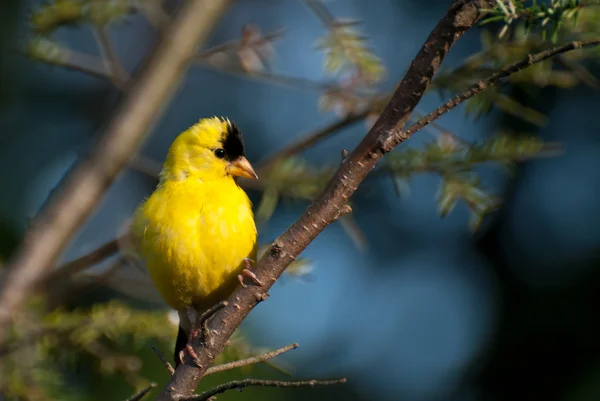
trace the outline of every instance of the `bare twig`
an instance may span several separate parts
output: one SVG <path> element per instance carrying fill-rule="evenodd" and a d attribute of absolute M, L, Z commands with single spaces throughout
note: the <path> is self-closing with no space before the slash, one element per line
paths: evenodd
<path fill-rule="evenodd" d="M 115 254 L 119 251 L 119 238 L 108 242 L 100 246 L 89 253 L 78 258 L 59 267 L 48 274 L 42 279 L 41 283 L 48 287 L 52 287 L 56 283 L 65 279 L 70 278 L 76 274 L 94 265 L 99 263 Z"/>
<path fill-rule="evenodd" d="M 73 282 L 70 276 L 65 278 L 69 284 L 68 286 L 47 285 L 48 296 L 46 308 L 51 310 L 65 304 L 67 301 L 87 292 L 94 287 L 107 284 L 124 266 L 124 262 L 121 258 L 117 258 L 117 260 L 113 261 L 102 273 L 86 281 L 81 282 L 77 281 Z"/>
<path fill-rule="evenodd" d="M 299 346 L 296 342 L 285 347 L 269 352 L 256 356 L 245 359 L 219 365 L 211 367 L 206 371 L 205 375 L 208 375 L 225 371 L 245 366 L 262 362 L 266 361 L 291 350 L 298 348 Z"/>
<path fill-rule="evenodd" d="M 266 34 L 263 36 L 245 43 L 241 40 L 232 41 L 217 45 L 203 51 L 199 52 L 195 58 L 198 61 L 208 58 L 216 54 L 238 50 L 246 46 L 258 46 L 270 43 L 282 38 L 284 34 L 283 30 L 280 29 L 273 32 Z"/>
<path fill-rule="evenodd" d="M 54 58 L 50 61 L 43 59 L 35 58 L 44 62 L 61 67 L 80 72 L 88 75 L 111 81 L 111 74 L 107 69 L 101 58 L 93 56 L 70 49 L 61 49 L 61 57 Z M 31 57 L 26 51 L 18 51 L 18 53 L 26 57 Z"/>
<path fill-rule="evenodd" d="M 147 388 L 143 389 L 126 400 L 127 401 L 139 401 L 153 389 L 157 386 L 156 383 L 151 383 Z"/>
<path fill-rule="evenodd" d="M 217 54 L 230 52 L 239 50 L 246 47 L 258 46 L 267 44 L 283 37 L 283 30 L 277 30 L 261 37 L 245 41 L 242 39 L 221 44 L 201 52 L 194 58 L 196 66 L 201 67 L 209 68 L 217 72 L 231 75 L 279 86 L 293 89 L 312 90 L 320 92 L 331 90 L 343 90 L 339 85 L 333 82 L 318 82 L 303 78 L 283 75 L 265 71 L 248 71 L 237 66 L 228 61 L 217 60 L 212 57 Z"/>
<path fill-rule="evenodd" d="M 341 129 L 345 128 L 366 118 L 372 111 L 370 107 L 366 107 L 366 108 L 349 114 L 344 118 L 317 130 L 309 133 L 305 135 L 297 141 L 290 144 L 278 151 L 273 155 L 260 162 L 259 168 L 264 168 L 276 161 L 281 160 L 299 153 L 313 146 L 317 143 L 338 133 Z"/>
<path fill-rule="evenodd" d="M 338 218 L 342 209 L 360 184 L 386 152 L 384 146 L 390 137 L 394 137 L 397 145 L 403 139 L 393 134 L 400 131 L 428 87 L 431 80 L 451 46 L 470 28 L 476 23 L 480 16 L 479 9 L 491 6 L 493 0 L 459 0 L 454 3 L 429 36 L 409 68 L 405 76 L 378 120 L 358 146 L 343 162 L 320 196 L 316 198 L 299 219 L 277 239 L 252 270 L 264 285 L 238 288 L 229 299 L 230 305 L 217 312 L 210 324 L 211 338 L 203 348 L 198 348 L 199 340 L 194 341 L 200 367 L 193 364 L 180 364 L 159 397 L 160 401 L 180 399 L 191 395 L 213 360 L 224 348 L 229 338 L 247 315 L 260 301 L 264 300 L 270 287 L 303 250 L 319 235 L 322 230 Z"/>
<path fill-rule="evenodd" d="M 154 178 L 158 179 L 162 168 L 161 164 L 145 156 L 138 154 L 134 155 L 128 163 L 128 167 Z"/>
<path fill-rule="evenodd" d="M 94 32 L 105 66 L 110 73 L 110 77 L 113 83 L 118 89 L 123 90 L 125 85 L 129 78 L 127 73 L 122 66 L 114 49 L 108 33 L 106 27 L 95 27 Z"/>
<path fill-rule="evenodd" d="M 319 380 L 297 381 L 282 381 L 253 379 L 248 379 L 237 381 L 233 381 L 220 385 L 201 394 L 197 395 L 180 398 L 181 401 L 205 401 L 218 394 L 224 393 L 229 390 L 242 390 L 242 389 L 250 386 L 269 387 L 283 387 L 287 388 L 308 387 L 324 386 L 347 383 L 345 378 L 334 380 Z"/>
<path fill-rule="evenodd" d="M 319 82 L 303 78 L 278 74 L 264 71 L 247 71 L 228 62 L 216 62 L 202 58 L 195 60 L 195 66 L 209 68 L 216 72 L 240 77 L 286 88 L 294 89 L 309 90 L 320 92 L 336 89 L 342 90 L 336 83 Z"/>
<path fill-rule="evenodd" d="M 73 168 L 57 190 L 55 195 L 33 222 L 16 254 L 6 268 L 7 274 L 0 288 L 0 344 L 4 342 L 6 330 L 14 314 L 18 312 L 23 302 L 46 269 L 50 268 L 78 229 L 101 201 L 104 193 L 145 137 L 178 86 L 199 42 L 206 38 L 231 0 L 190 0 L 184 4 L 164 33 L 161 40 L 125 98 L 121 102 L 94 150 Z"/>
<path fill-rule="evenodd" d="M 334 17 L 329 11 L 323 4 L 320 0 L 305 0 L 304 3 L 310 8 L 326 27 L 330 27 L 334 25 L 336 21 Z"/>
<path fill-rule="evenodd" d="M 388 139 L 388 143 L 383 146 L 387 149 L 393 148 L 393 143 L 399 138 L 404 140 L 430 123 L 443 115 L 465 101 L 497 83 L 502 79 L 521 70 L 559 54 L 585 47 L 600 45 L 600 38 L 581 41 L 576 41 L 560 46 L 545 50 L 535 54 L 531 54 L 522 60 L 500 70 L 489 77 L 478 82 L 471 88 L 457 95 L 435 110 L 426 115 L 413 124 L 404 131 L 396 132 L 394 136 Z"/>
<path fill-rule="evenodd" d="M 168 361 L 162 352 L 159 350 L 153 345 L 151 345 L 151 347 L 154 352 L 165 366 L 171 375 L 174 374 L 175 371 L 171 364 Z"/>

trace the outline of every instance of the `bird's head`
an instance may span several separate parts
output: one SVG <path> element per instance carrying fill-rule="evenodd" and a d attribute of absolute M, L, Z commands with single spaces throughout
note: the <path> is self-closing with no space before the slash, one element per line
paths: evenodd
<path fill-rule="evenodd" d="M 169 179 L 184 179 L 191 176 L 205 180 L 221 179 L 225 177 L 238 176 L 253 179 L 258 179 L 251 165 L 245 157 L 245 152 L 242 134 L 238 127 L 227 119 L 214 117 L 201 120 L 175 138 L 169 150 L 161 177 Z"/>

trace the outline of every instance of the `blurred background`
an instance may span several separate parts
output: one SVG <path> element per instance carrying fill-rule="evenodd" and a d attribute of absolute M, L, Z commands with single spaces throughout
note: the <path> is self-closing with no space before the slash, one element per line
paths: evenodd
<path fill-rule="evenodd" d="M 506 84 L 462 105 L 388 155 L 377 174 L 366 180 L 352 200 L 353 214 L 327 228 L 302 255 L 303 259 L 271 289 L 271 298 L 254 309 L 223 358 L 233 359 L 299 342 L 300 348 L 277 358 L 273 363 L 207 377 L 201 384 L 202 390 L 234 378 L 348 378 L 348 384 L 318 389 L 252 389 L 220 395 L 218 399 L 314 400 L 593 400 L 600 399 L 600 326 L 596 321 L 600 290 L 600 134 L 595 113 L 600 108 L 598 49 L 571 52 L 512 77 Z M 358 1 L 239 0 L 232 4 L 202 49 L 175 97 L 131 164 L 110 188 L 102 204 L 61 259 L 65 264 L 115 239 L 137 205 L 156 187 L 155 176 L 173 138 L 200 118 L 214 115 L 232 118 L 243 130 L 249 159 L 259 169 L 260 183 L 248 189 L 259 219 L 259 241 L 266 245 L 297 219 L 340 161 L 340 150 L 355 148 L 433 27 L 444 14 L 451 1 L 390 0 Z M 130 1 L 94 2 L 104 17 L 101 21 L 77 14 L 63 18 L 57 8 L 71 0 L 42 1 L 3 1 L 0 8 L 0 262 L 8 259 L 28 225 L 73 163 L 93 146 L 121 95 L 118 81 L 92 72 L 104 69 L 98 44 L 98 26 L 106 32 L 122 68 L 132 77 L 159 38 L 161 28 L 181 2 L 139 1 L 141 10 Z M 149 346 L 153 344 L 170 357 L 177 326 L 144 274 L 128 265 L 117 255 L 52 283 L 17 317 L 11 343 L 0 349 L 0 399 L 121 400 L 153 381 L 163 387 L 169 374 Z M 559 16 L 509 20 L 501 7 L 490 13 L 488 24 L 472 29 L 450 52 L 435 83 L 416 111 L 428 112 L 481 77 L 534 51 L 570 40 L 600 36 L 600 7 L 593 2 L 555 1 L 544 3 Z M 365 117 L 291 157 L 277 152 L 310 134 L 363 109 Z M 520 10 L 532 5 L 515 1 Z"/>

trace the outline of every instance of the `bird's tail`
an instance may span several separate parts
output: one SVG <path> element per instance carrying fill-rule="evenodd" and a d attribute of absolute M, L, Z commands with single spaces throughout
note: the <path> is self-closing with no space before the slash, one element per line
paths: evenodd
<path fill-rule="evenodd" d="M 184 350 L 188 341 L 188 337 L 185 332 L 182 328 L 183 327 L 179 326 L 178 333 L 175 346 L 174 355 L 174 360 L 175 368 L 181 363 L 180 358 L 180 351 Z"/>

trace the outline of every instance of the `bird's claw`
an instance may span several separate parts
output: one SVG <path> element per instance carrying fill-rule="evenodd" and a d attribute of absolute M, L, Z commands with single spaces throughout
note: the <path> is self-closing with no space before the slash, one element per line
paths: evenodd
<path fill-rule="evenodd" d="M 245 288 L 247 287 L 245 283 L 244 282 L 244 276 L 249 278 L 258 286 L 262 287 L 264 285 L 263 284 L 258 278 L 250 269 L 250 268 L 254 262 L 250 259 L 245 257 L 244 261 L 245 267 L 238 276 L 238 279 L 243 287 Z"/>
<path fill-rule="evenodd" d="M 199 357 L 193 348 L 192 343 L 195 338 L 199 336 L 199 332 L 196 328 L 190 332 L 189 338 L 188 336 L 188 341 L 184 349 L 179 352 L 179 357 L 181 364 L 183 364 L 186 351 L 192 359 L 195 365 L 201 368 L 202 367 L 200 363 Z"/>

